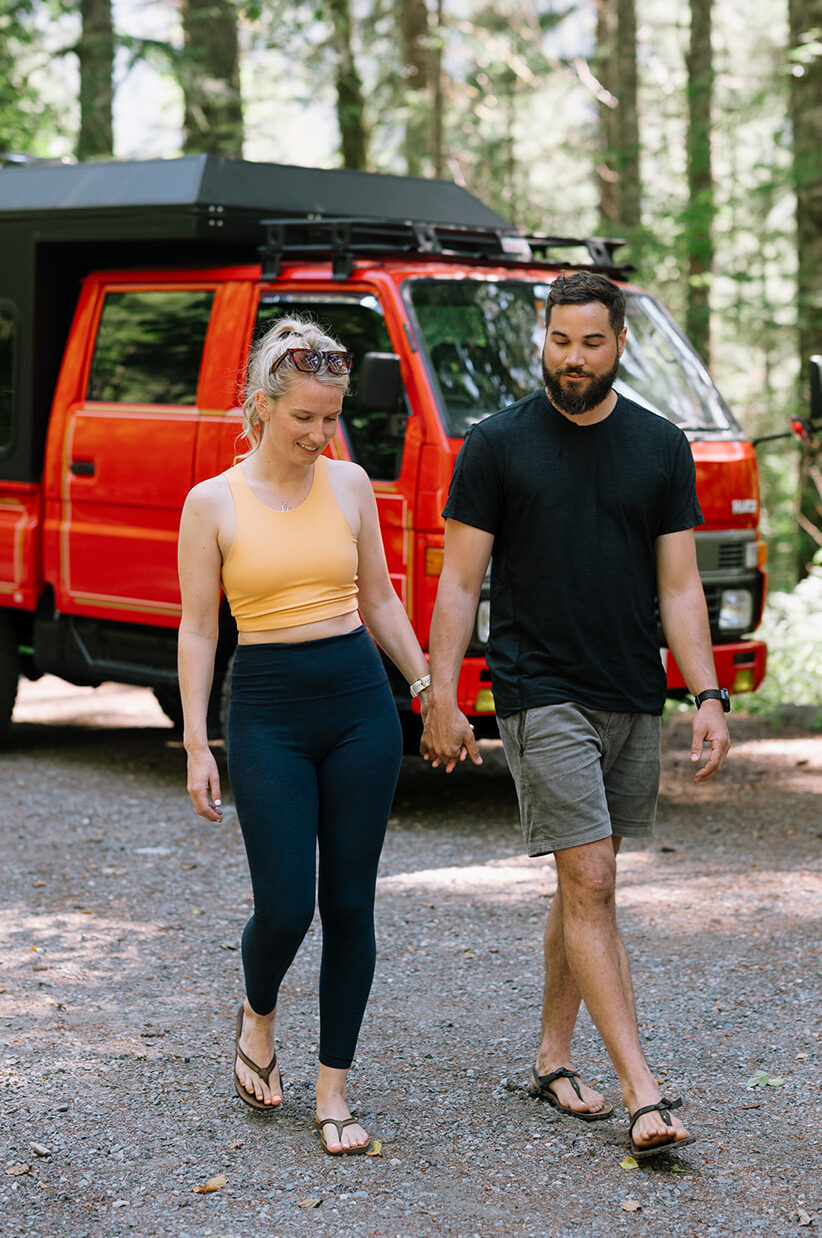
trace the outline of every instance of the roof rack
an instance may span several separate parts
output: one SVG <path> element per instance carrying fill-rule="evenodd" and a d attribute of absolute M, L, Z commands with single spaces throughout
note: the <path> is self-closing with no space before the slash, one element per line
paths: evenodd
<path fill-rule="evenodd" d="M 583 266 L 617 278 L 623 277 L 633 267 L 615 262 L 614 251 L 626 242 L 617 238 L 569 238 L 490 227 L 388 220 L 368 217 L 304 217 L 260 220 L 265 232 L 265 243 L 260 249 L 264 279 L 277 279 L 284 261 L 302 259 L 331 261 L 334 279 L 350 278 L 356 258 L 394 255 L 409 258 L 435 257 L 439 260 L 493 262 L 521 265 L 557 265 L 557 258 L 549 259 L 549 250 L 581 248 L 587 251 L 591 262 L 567 266 Z"/>

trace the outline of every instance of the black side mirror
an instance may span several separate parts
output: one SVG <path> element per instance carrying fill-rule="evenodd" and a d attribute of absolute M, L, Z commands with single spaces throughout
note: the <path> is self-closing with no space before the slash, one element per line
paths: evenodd
<path fill-rule="evenodd" d="M 391 353 L 366 352 L 363 357 L 358 379 L 355 399 L 357 410 L 366 413 L 384 412 L 393 413 L 397 411 L 402 393 L 402 382 L 399 356 Z"/>

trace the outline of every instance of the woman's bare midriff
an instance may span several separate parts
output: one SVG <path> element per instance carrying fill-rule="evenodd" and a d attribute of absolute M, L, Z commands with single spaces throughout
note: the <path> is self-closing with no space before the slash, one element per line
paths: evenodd
<path fill-rule="evenodd" d="M 238 643 L 242 645 L 266 643 L 295 643 L 321 639 L 348 634 L 362 625 L 362 620 L 358 612 L 354 611 L 348 614 L 312 623 L 285 628 L 238 633 Z"/>

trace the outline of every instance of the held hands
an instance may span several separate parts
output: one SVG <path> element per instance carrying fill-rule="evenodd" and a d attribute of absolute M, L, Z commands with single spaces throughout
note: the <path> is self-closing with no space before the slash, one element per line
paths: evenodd
<path fill-rule="evenodd" d="M 702 757 L 706 743 L 711 745 L 710 756 L 706 764 L 695 771 L 694 780 L 697 784 L 706 782 L 721 770 L 730 749 L 730 739 L 721 702 L 707 699 L 696 712 L 692 725 L 691 763 L 696 764 Z"/>
<path fill-rule="evenodd" d="M 222 815 L 220 781 L 217 763 L 210 749 L 206 747 L 188 751 L 188 771 L 187 790 L 198 815 L 211 822 L 222 822 Z"/>
<path fill-rule="evenodd" d="M 433 769 L 443 764 L 446 773 L 451 773 L 457 765 L 468 757 L 476 765 L 482 765 L 482 760 L 477 745 L 473 730 L 466 717 L 454 706 L 445 709 L 429 698 L 423 711 L 424 729 L 419 751 L 426 761 L 430 761 Z"/>

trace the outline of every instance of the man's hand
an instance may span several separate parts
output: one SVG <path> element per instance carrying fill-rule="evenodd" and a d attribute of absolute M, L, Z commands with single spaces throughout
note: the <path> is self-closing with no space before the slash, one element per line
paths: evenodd
<path fill-rule="evenodd" d="M 476 765 L 481 765 L 482 761 L 472 727 L 465 716 L 456 706 L 444 707 L 429 699 L 424 717 L 424 729 L 420 747 L 421 754 L 426 761 L 430 761 L 433 769 L 443 764 L 447 773 L 451 773 L 458 763 L 468 758 Z"/>
<path fill-rule="evenodd" d="M 701 760 L 706 743 L 711 745 L 711 754 L 706 764 L 695 772 L 694 780 L 697 784 L 705 782 L 719 772 L 723 765 L 730 749 L 730 739 L 721 702 L 712 699 L 704 702 L 695 714 L 692 726 L 691 760 L 694 764 Z"/>

